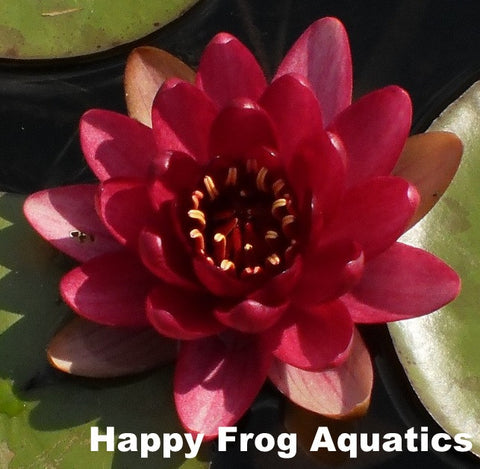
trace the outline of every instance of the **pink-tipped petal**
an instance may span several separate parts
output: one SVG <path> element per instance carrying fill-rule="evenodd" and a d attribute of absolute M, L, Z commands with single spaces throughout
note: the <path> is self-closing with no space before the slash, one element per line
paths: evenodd
<path fill-rule="evenodd" d="M 266 80 L 262 70 L 251 52 L 236 38 L 226 33 L 220 33 L 213 38 L 207 46 L 201 58 L 196 78 L 196 84 L 201 89 L 214 101 L 220 109 L 236 98 L 248 98 L 256 101 L 266 87 Z"/>
<path fill-rule="evenodd" d="M 98 185 L 73 185 L 41 191 L 33 194 L 26 199 L 24 206 L 25 216 L 38 233 L 56 248 L 77 260 L 83 262 L 104 253 L 122 250 L 121 245 L 115 240 L 102 223 L 95 209 L 95 196 Z"/>
<path fill-rule="evenodd" d="M 293 302 L 305 305 L 313 305 L 332 300 L 349 290 L 362 276 L 364 265 L 364 257 L 362 249 L 357 243 L 350 241 L 339 241 L 318 250 L 314 245 L 304 257 L 302 275 L 293 293 Z"/>
<path fill-rule="evenodd" d="M 276 306 L 268 306 L 251 299 L 247 299 L 237 304 L 232 308 L 228 309 L 215 309 L 215 317 L 224 325 L 245 333 L 259 333 L 269 328 L 278 321 L 287 308 L 287 304 Z"/>
<path fill-rule="evenodd" d="M 211 439 L 218 435 L 218 427 L 233 425 L 246 412 L 264 383 L 271 364 L 271 352 L 256 336 L 231 333 L 230 334 L 192 341 L 182 342 L 177 363 L 174 381 L 174 398 L 179 417 L 184 427 L 195 434 L 203 433 L 206 439 Z"/>
<path fill-rule="evenodd" d="M 207 149 L 208 145 L 208 137 L 211 125 L 217 113 L 215 106 L 211 100 L 200 90 L 190 83 L 179 81 L 167 81 L 155 98 L 152 110 L 152 118 L 153 132 L 159 151 L 179 151 L 193 156 L 200 165 L 208 162 L 209 156 Z"/>
<path fill-rule="evenodd" d="M 269 377 L 276 387 L 288 398 L 297 405 L 316 413 L 334 418 L 347 417 L 364 413 L 369 404 L 373 383 L 373 368 L 369 354 L 358 332 L 355 331 L 351 350 L 347 359 L 339 366 L 322 371 L 312 372 L 299 369 L 278 360 L 274 361 L 269 373 Z"/>
<path fill-rule="evenodd" d="M 195 78 L 195 74 L 193 70 L 180 60 L 163 50 L 147 46 L 143 46 L 134 49 L 130 54 L 127 60 L 124 77 L 125 95 L 128 111 L 130 116 L 148 126 L 151 127 L 151 110 L 153 101 L 156 94 L 164 82 L 169 78 L 176 77 L 188 82 L 193 82 Z"/>
<path fill-rule="evenodd" d="M 353 290 L 340 298 L 349 310 L 353 320 L 358 323 L 380 323 L 410 318 L 430 313 L 440 308 L 451 301 L 458 295 L 460 288 L 460 280 L 456 272 L 438 258 L 423 250 L 400 243 L 395 243 L 392 247 L 366 264 L 363 278 Z"/>
<path fill-rule="evenodd" d="M 185 340 L 192 340 L 210 336 L 221 332 L 224 328 L 213 316 L 214 298 L 206 294 L 191 292 L 167 284 L 159 283 L 148 295 L 146 306 L 147 317 L 155 329 L 162 335 L 176 339 Z"/>
<path fill-rule="evenodd" d="M 135 329 L 104 326 L 76 317 L 55 335 L 48 347 L 47 354 L 50 363 L 56 368 L 64 372 L 79 376 L 98 378 L 106 378 L 124 376 L 143 372 L 173 361 L 176 356 L 177 343 L 173 340 L 162 337 L 152 328 Z"/>
<path fill-rule="evenodd" d="M 81 118 L 79 130 L 82 149 L 88 164 L 100 181 L 115 177 L 146 177 L 150 163 L 157 151 L 152 132 L 150 128 L 124 115 L 112 111 L 92 109 L 86 112 Z"/>
<path fill-rule="evenodd" d="M 286 167 L 301 143 L 304 139 L 309 139 L 316 135 L 323 128 L 322 117 L 318 102 L 308 84 L 302 81 L 302 77 L 288 74 L 281 77 L 271 84 L 258 102 L 268 113 L 274 122 L 279 137 L 280 155 Z"/>
<path fill-rule="evenodd" d="M 300 37 L 295 43 L 282 61 L 275 77 L 277 78 L 288 73 L 296 73 L 302 75 L 308 79 L 320 103 L 323 115 L 324 124 L 328 125 L 333 118 L 351 103 L 352 87 L 352 68 L 349 43 L 347 34 L 343 25 L 338 19 L 326 17 L 319 20 L 312 24 Z"/>
<path fill-rule="evenodd" d="M 329 366 L 341 363 L 347 356 L 352 339 L 353 329 L 353 323 L 347 310 L 339 301 L 309 307 L 309 309 L 301 309 L 292 304 L 289 311 L 284 315 L 280 323 L 274 327 L 278 330 L 266 333 L 274 335 L 279 332 L 278 343 L 274 351 L 274 356 L 284 362 L 301 369 L 310 370 L 322 370 Z"/>
<path fill-rule="evenodd" d="M 277 140 L 272 121 L 266 112 L 256 104 L 250 100 L 246 99 L 239 99 L 223 109 L 219 114 L 213 123 L 211 131 L 209 148 L 211 155 L 243 156 L 248 155 L 248 152 L 256 149 L 259 147 L 278 148 Z"/>
<path fill-rule="evenodd" d="M 155 214 L 150 199 L 150 195 L 147 187 L 144 181 L 132 179 L 112 179 L 101 184 L 98 197 L 99 214 L 104 224 L 120 243 L 136 249 L 139 235 L 142 229 L 154 220 Z"/>
<path fill-rule="evenodd" d="M 390 86 L 365 95 L 349 107 L 334 120 L 328 130 L 339 136 L 345 147 L 348 159 L 347 168 L 347 186 L 350 187 L 363 182 L 368 178 L 390 174 L 398 159 L 410 131 L 412 110 L 410 98 L 407 92 L 396 86 Z"/>
<path fill-rule="evenodd" d="M 119 253 L 109 253 L 91 260 L 67 273 L 61 280 L 60 289 L 63 298 L 68 305 L 81 316 L 100 324 L 112 326 L 138 327 L 148 325 L 145 310 L 145 301 L 148 293 L 154 284 L 155 279 L 139 262 L 134 256 L 130 256 L 126 251 Z"/>
<path fill-rule="evenodd" d="M 415 187 L 399 177 L 388 176 L 375 178 L 350 190 L 345 196 L 341 203 L 341 208 L 335 218 L 324 228 L 323 237 L 320 242 L 325 244 L 337 240 L 348 239 L 358 242 L 364 251 L 366 261 L 370 259 L 386 249 L 397 240 L 399 236 L 403 233 L 415 211 L 419 201 L 419 197 Z"/>

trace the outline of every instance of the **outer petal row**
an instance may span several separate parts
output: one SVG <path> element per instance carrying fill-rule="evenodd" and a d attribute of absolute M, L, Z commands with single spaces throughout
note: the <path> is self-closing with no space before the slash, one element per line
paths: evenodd
<path fill-rule="evenodd" d="M 410 131 L 412 110 L 409 96 L 407 92 L 397 86 L 391 86 L 373 92 L 366 95 L 350 106 L 334 119 L 329 130 L 339 136 L 342 141 L 347 153 L 347 187 L 351 187 L 372 177 L 390 174 L 398 159 Z"/>
<path fill-rule="evenodd" d="M 226 33 L 220 33 L 212 39 L 205 49 L 201 58 L 196 79 L 197 86 L 201 89 L 221 108 L 236 98 L 243 97 L 256 101 L 266 87 L 266 80 L 262 70 L 251 52 L 236 38 Z"/>
<path fill-rule="evenodd" d="M 95 209 L 95 199 L 98 185 L 72 185 L 37 192 L 28 197 L 24 205 L 25 216 L 38 233 L 58 249 L 79 261 L 85 261 L 104 253 L 121 250 L 122 246 L 115 240 L 102 223 Z"/>
<path fill-rule="evenodd" d="M 272 330 L 265 333 L 275 338 L 278 342 L 273 354 L 280 360 L 298 368 L 309 370 L 321 370 L 329 366 L 337 365 L 343 361 L 348 354 L 353 332 L 353 322 L 346 308 L 338 301 L 302 309 L 293 303 L 289 310 Z"/>
<path fill-rule="evenodd" d="M 145 313 L 145 301 L 148 293 L 154 284 L 155 279 L 134 256 L 125 251 L 120 253 L 110 253 L 95 258 L 72 270 L 63 277 L 60 284 L 60 291 L 65 302 L 78 314 L 96 323 L 112 326 L 139 327 L 149 325 Z"/>
<path fill-rule="evenodd" d="M 352 291 L 340 298 L 347 307 L 354 321 L 358 323 L 380 323 L 420 316 L 434 311 L 451 301 L 458 295 L 460 288 L 460 280 L 456 272 L 438 258 L 421 249 L 416 248 L 396 242 L 393 246 L 367 264 L 362 279 Z"/>
<path fill-rule="evenodd" d="M 273 120 L 279 136 L 279 144 L 280 156 L 284 162 L 284 166 L 288 167 L 292 158 L 295 154 L 303 140 L 313 138 L 323 128 L 322 117 L 318 101 L 307 83 L 305 83 L 303 77 L 287 74 L 274 81 L 267 89 L 259 101 L 260 105 L 265 109 Z"/>
<path fill-rule="evenodd" d="M 185 428 L 194 433 L 204 433 L 207 440 L 217 436 L 219 426 L 228 426 L 233 424 L 246 412 L 265 381 L 272 361 L 270 347 L 254 335 L 239 335 L 232 333 L 182 343 L 176 367 L 174 381 L 174 394 L 175 402 L 180 419 Z"/>
<path fill-rule="evenodd" d="M 350 104 L 352 89 L 352 70 L 350 50 L 347 34 L 342 23 L 334 18 L 322 18 L 311 25 L 298 39 L 282 61 L 275 77 L 276 78 L 288 73 L 297 73 L 307 78 L 314 89 L 323 113 L 324 125 L 327 126 L 333 118 Z"/>
<path fill-rule="evenodd" d="M 353 188 L 347 193 L 342 201 L 342 205 L 335 218 L 319 232 L 314 232 L 314 238 L 321 244 L 328 244 L 336 240 L 350 239 L 359 243 L 364 252 L 366 261 L 374 257 L 394 243 L 405 230 L 419 202 L 419 197 L 415 187 L 399 177 L 388 176 L 375 178 Z"/>
<path fill-rule="evenodd" d="M 111 111 L 94 109 L 86 112 L 80 122 L 80 140 L 83 152 L 88 164 L 100 181 L 113 177 L 146 177 L 150 163 L 156 155 L 156 147 L 151 129 L 136 121 L 124 115 Z"/>
<path fill-rule="evenodd" d="M 334 368 L 320 371 L 305 371 L 277 360 L 274 361 L 269 373 L 270 378 L 277 388 L 293 402 L 311 411 L 319 414 L 336 418 L 364 412 L 369 403 L 373 382 L 373 369 L 369 353 L 362 340 L 359 333 L 355 331 L 351 352 L 346 361 Z"/>
<path fill-rule="evenodd" d="M 159 151 L 178 151 L 192 155 L 201 165 L 209 162 L 208 145 L 208 138 L 211 125 L 216 115 L 217 111 L 212 101 L 200 90 L 190 83 L 172 79 L 165 83 L 155 98 L 152 109 L 152 123 L 154 135 Z"/>

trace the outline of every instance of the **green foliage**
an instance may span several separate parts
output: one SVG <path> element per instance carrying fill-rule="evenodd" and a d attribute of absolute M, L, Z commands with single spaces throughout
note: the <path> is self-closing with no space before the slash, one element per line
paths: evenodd
<path fill-rule="evenodd" d="M 472 436 L 473 452 L 480 456 L 480 346 L 480 318 L 479 303 L 480 279 L 480 82 L 477 82 L 461 97 L 446 109 L 432 125 L 430 130 L 445 130 L 455 132 L 461 139 L 464 146 L 463 160 L 453 182 L 435 208 L 404 237 L 406 241 L 430 251 L 442 258 L 458 272 L 462 280 L 462 291 L 459 297 L 440 311 L 425 317 L 391 324 L 389 328 L 399 357 L 414 388 L 425 406 L 442 427 L 452 434 L 466 432 Z"/>
<path fill-rule="evenodd" d="M 136 40 L 156 30 L 167 23 L 177 18 L 199 0 L 117 0 L 113 2 L 109 0 L 49 0 L 35 1 L 1 0 L 0 5 L 0 57 L 19 59 L 40 59 L 78 56 L 101 51 Z"/>
<path fill-rule="evenodd" d="M 117 434 L 130 432 L 136 434 L 152 432 L 158 434 L 183 431 L 178 423 L 172 399 L 172 369 L 167 367 L 150 374 L 128 379 L 106 380 L 91 380 L 72 377 L 53 370 L 46 361 L 45 347 L 54 333 L 70 314 L 58 297 L 58 280 L 70 265 L 70 261 L 50 247 L 31 229 L 22 214 L 23 196 L 0 193 L 0 468 L 56 468 L 67 469 L 81 467 L 104 468 L 149 467 L 201 469 L 206 467 L 208 463 L 198 460 L 184 460 L 182 452 L 165 461 L 160 452 L 152 453 L 148 459 L 140 459 L 139 453 L 106 452 L 102 443 L 100 452 L 90 452 L 90 427 L 94 425 L 103 429 L 107 426 L 114 426 Z"/>

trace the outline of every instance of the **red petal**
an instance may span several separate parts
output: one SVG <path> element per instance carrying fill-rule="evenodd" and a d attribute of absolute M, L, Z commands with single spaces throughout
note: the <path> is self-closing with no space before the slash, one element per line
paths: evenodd
<path fill-rule="evenodd" d="M 396 86 L 391 86 L 373 92 L 365 96 L 348 108 L 334 120 L 329 130 L 338 135 L 344 144 L 348 157 L 347 172 L 347 186 L 352 186 L 372 177 L 390 174 L 396 163 L 407 139 L 410 130 L 412 110 L 411 103 L 408 93 Z"/>
<path fill-rule="evenodd" d="M 88 164 L 95 174 L 101 181 L 114 177 L 146 177 L 150 163 L 154 157 L 157 150 L 151 129 L 136 121 L 124 115 L 112 111 L 92 109 L 84 114 L 80 122 L 80 142 Z"/>
<path fill-rule="evenodd" d="M 329 218 L 336 208 L 344 193 L 345 171 L 345 152 L 339 139 L 320 129 L 314 137 L 303 141 L 294 157 L 287 168 L 289 181 L 295 194 L 297 203 L 300 209 L 306 208 L 307 213 L 311 214 L 313 224 L 322 223 L 325 217 Z"/>
<path fill-rule="evenodd" d="M 350 104 L 352 91 L 352 69 L 348 36 L 341 22 L 334 18 L 322 18 L 311 25 L 299 38 L 287 54 L 281 64 L 275 78 L 288 73 L 297 73 L 307 78 L 316 94 L 322 110 L 325 126 L 329 123 L 335 116 Z"/>
<path fill-rule="evenodd" d="M 150 201 L 150 196 L 146 184 L 142 181 L 121 178 L 123 179 L 112 179 L 105 182 L 100 186 L 99 197 L 99 213 L 105 225 L 110 231 L 121 243 L 132 247 L 137 248 L 139 234 L 144 227 L 152 222 L 155 214 Z"/>
<path fill-rule="evenodd" d="M 404 231 L 418 204 L 419 200 L 418 194 L 414 187 L 401 178 L 391 177 L 379 177 L 371 180 L 350 190 L 342 201 L 337 215 L 324 230 L 323 234 L 324 238 L 320 240 L 321 244 L 344 239 L 354 240 L 360 244 L 367 260 L 378 254 L 394 243 Z"/>
<path fill-rule="evenodd" d="M 373 369 L 369 354 L 358 332 L 355 331 L 351 350 L 347 360 L 337 367 L 318 372 L 310 372 L 293 367 L 278 360 L 274 361 L 269 373 L 269 377 L 278 389 L 293 402 L 313 412 L 334 418 L 342 417 L 361 412 L 368 406 L 373 384 Z"/>
<path fill-rule="evenodd" d="M 80 315 L 90 320 L 101 324 L 113 326 L 144 326 L 148 324 L 145 313 L 145 299 L 155 280 L 134 257 L 125 252 L 106 254 L 91 260 L 67 273 L 62 279 L 60 285 L 60 290 L 64 299 L 69 306 Z"/>
<path fill-rule="evenodd" d="M 100 378 L 125 376 L 146 371 L 167 363 L 171 362 L 175 359 L 177 346 L 176 341 L 162 337 L 152 328 L 124 328 L 104 326 L 76 317 L 57 333 L 49 344 L 47 353 L 50 363 L 56 368 L 73 375 Z"/>
<path fill-rule="evenodd" d="M 237 304 L 232 308 L 228 310 L 220 309 L 215 309 L 215 316 L 220 322 L 227 326 L 242 332 L 251 333 L 256 333 L 261 332 L 269 328 L 278 321 L 282 314 L 286 311 L 287 305 L 273 306 L 268 306 L 251 299 L 247 299 Z"/>
<path fill-rule="evenodd" d="M 268 113 L 274 122 L 280 140 L 280 155 L 287 166 L 302 141 L 316 135 L 323 127 L 321 112 L 316 98 L 308 85 L 304 82 L 300 76 L 284 75 L 271 84 L 261 98 L 259 102 Z"/>
<path fill-rule="evenodd" d="M 139 253 L 144 264 L 152 273 L 167 283 L 190 290 L 198 291 L 201 287 L 196 283 L 192 273 L 192 266 L 190 258 L 187 252 L 185 252 L 181 243 L 175 239 L 175 234 L 170 231 L 171 226 L 165 225 L 160 227 L 160 222 L 158 225 L 162 233 L 156 233 L 150 228 L 146 228 L 140 233 L 139 240 Z M 168 218 L 163 218 L 163 221 L 168 221 Z"/>
<path fill-rule="evenodd" d="M 194 433 L 204 433 L 207 439 L 211 439 L 218 435 L 218 427 L 231 425 L 237 422 L 250 406 L 265 381 L 271 362 L 271 353 L 259 340 L 257 336 L 230 334 L 230 336 L 215 337 L 182 343 L 177 363 L 174 381 L 174 396 L 178 414 L 184 427 Z"/>
<path fill-rule="evenodd" d="M 297 308 L 295 304 L 291 305 L 290 309 L 276 328 L 280 331 L 279 336 L 279 342 L 273 354 L 280 360 L 301 369 L 312 370 L 321 370 L 343 361 L 347 356 L 352 339 L 353 329 L 353 323 L 347 310 L 339 301 L 303 309 Z M 272 330 L 272 334 L 277 333 Z"/>
<path fill-rule="evenodd" d="M 211 125 L 217 113 L 215 106 L 205 94 L 193 85 L 185 82 L 168 80 L 154 99 L 152 111 L 152 123 L 155 140 L 160 151 L 178 151 L 191 155 L 201 164 L 205 164 L 210 159 L 207 151 L 208 137 Z"/>
<path fill-rule="evenodd" d="M 309 249 L 303 260 L 302 276 L 299 281 L 293 294 L 293 302 L 298 302 L 304 305 L 316 305 L 334 299 L 346 292 L 359 280 L 363 272 L 364 262 L 363 252 L 357 243 L 346 241 L 340 241 L 320 249 Z"/>
<path fill-rule="evenodd" d="M 262 146 L 273 148 L 278 148 L 276 137 L 272 121 L 266 112 L 253 102 L 247 99 L 242 100 L 237 100 L 221 111 L 212 126 L 210 140 L 210 155 L 244 156 L 250 151 Z"/>
<path fill-rule="evenodd" d="M 243 44 L 234 37 L 226 33 L 220 33 L 213 38 L 205 49 L 201 58 L 196 79 L 197 86 L 205 91 L 220 109 L 236 98 L 249 98 L 256 101 L 266 87 L 266 80 L 262 71 L 255 58 Z"/>
<path fill-rule="evenodd" d="M 188 340 L 197 339 L 213 335 L 219 333 L 224 327 L 214 318 L 213 314 L 214 298 L 204 294 L 194 293 L 166 284 L 159 283 L 148 295 L 146 306 L 147 316 L 150 322 L 160 334 L 169 337 L 182 340 Z"/>
<path fill-rule="evenodd" d="M 198 279 L 205 287 L 208 290 L 215 295 L 222 297 L 240 297 L 246 295 L 247 293 L 255 288 L 255 284 L 251 282 L 243 281 L 231 274 L 222 270 L 221 268 L 211 264 L 202 256 L 196 256 L 193 261 L 193 267 Z"/>
<path fill-rule="evenodd" d="M 192 192 L 192 188 L 196 187 L 200 178 L 203 174 L 204 169 L 196 161 L 192 156 L 181 152 L 169 152 L 165 153 L 159 158 L 154 161 L 151 168 L 152 177 L 159 181 L 166 189 L 176 194 L 180 194 L 183 192 Z"/>
<path fill-rule="evenodd" d="M 268 305 L 281 305 L 287 301 L 293 289 L 294 289 L 301 274 L 302 266 L 302 260 L 300 255 L 297 255 L 294 259 L 291 266 L 287 269 L 273 277 L 269 280 L 257 290 L 250 294 L 249 298 L 261 303 Z"/>
<path fill-rule="evenodd" d="M 117 251 L 122 249 L 119 244 L 104 227 L 95 209 L 95 196 L 98 185 L 74 185 L 45 190 L 33 194 L 26 199 L 24 206 L 24 213 L 29 222 L 39 233 L 43 237 L 56 248 L 82 262 L 107 252 Z"/>
<path fill-rule="evenodd" d="M 405 319 L 427 314 L 440 308 L 452 300 L 458 295 L 460 288 L 460 280 L 457 274 L 441 260 L 423 250 L 399 243 L 395 243 L 392 247 L 366 264 L 364 275 L 359 284 L 349 293 L 341 298 L 349 310 L 354 321 L 360 323 L 377 323 Z"/>

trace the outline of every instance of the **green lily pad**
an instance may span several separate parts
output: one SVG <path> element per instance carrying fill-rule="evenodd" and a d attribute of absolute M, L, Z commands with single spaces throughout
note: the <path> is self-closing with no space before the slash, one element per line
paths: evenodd
<path fill-rule="evenodd" d="M 32 1 L 2 0 L 0 7 L 0 57 L 19 59 L 38 59 L 79 56 L 109 49 L 116 46 L 134 41 L 156 30 L 177 18 L 199 0 L 119 0 L 115 2 L 108 0 L 52 0 Z"/>
<path fill-rule="evenodd" d="M 204 456 L 209 446 L 204 446 L 202 458 L 185 459 L 183 450 L 165 459 L 161 449 L 142 459 L 139 452 L 106 451 L 106 444 L 100 444 L 100 452 L 90 452 L 90 431 L 93 426 L 99 427 L 99 432 L 104 434 L 106 427 L 114 427 L 117 436 L 122 433 L 133 433 L 140 439 L 140 433 L 184 433 L 177 420 L 172 398 L 172 367 L 165 367 L 153 373 L 129 379 L 105 380 L 81 379 L 54 371 L 47 362 L 45 348 L 52 335 L 71 314 L 58 298 L 58 280 L 70 265 L 69 261 L 39 238 L 24 219 L 21 207 L 25 197 L 0 193 L 0 468 L 37 468 L 42 467 L 69 469 L 81 466 L 98 468 L 121 467 L 161 467 L 165 469 L 201 469 L 208 466 Z"/>
<path fill-rule="evenodd" d="M 424 219 L 404 236 L 405 241 L 434 253 L 451 265 L 462 277 L 462 292 L 456 300 L 439 311 L 424 317 L 390 324 L 389 328 L 399 358 L 416 392 L 424 405 L 439 424 L 451 435 L 462 432 L 470 434 L 474 453 L 480 456 L 480 315 L 479 311 L 480 287 L 480 82 L 477 82 L 442 113 L 428 130 L 447 130 L 456 133 L 464 144 L 464 154 L 462 162 L 453 182 L 437 205 Z"/>

